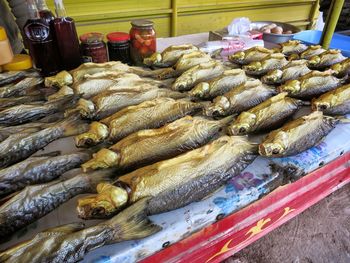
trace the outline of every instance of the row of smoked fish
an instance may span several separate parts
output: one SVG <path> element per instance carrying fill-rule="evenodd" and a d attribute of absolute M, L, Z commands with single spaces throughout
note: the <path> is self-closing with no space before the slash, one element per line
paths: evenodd
<path fill-rule="evenodd" d="M 324 50 L 319 46 L 306 46 L 297 41 L 290 41 L 273 50 L 257 47 L 236 53 L 229 57 L 230 62 L 224 63 L 190 45 L 172 46 L 144 61 L 149 68 L 133 67 L 117 62 L 99 64 L 87 63 L 69 72 L 64 71 L 44 80 L 34 71 L 0 73 L 0 167 L 0 232 L 0 238 L 6 239 L 16 231 L 39 219 L 79 194 L 93 194 L 78 200 L 77 213 L 80 218 L 110 218 L 95 226 L 86 228 L 81 222 L 56 227 L 40 232 L 28 241 L 0 252 L 0 262 L 77 262 L 89 251 L 104 245 L 144 237 L 160 231 L 161 227 L 153 224 L 146 216 L 172 210 L 202 199 L 219 188 L 244 169 L 259 155 L 274 157 L 293 155 L 312 147 L 328 134 L 350 109 L 350 85 L 346 84 L 350 61 L 337 50 Z M 68 136 L 74 136 L 76 145 L 81 150 L 66 154 L 55 152 L 42 154 L 38 151 L 53 141 Z M 292 120 L 298 108 L 311 105 L 313 112 L 306 116 Z M 246 135 L 269 131 L 260 144 L 250 142 Z M 58 177 L 75 168 L 73 176 L 62 179 Z"/>

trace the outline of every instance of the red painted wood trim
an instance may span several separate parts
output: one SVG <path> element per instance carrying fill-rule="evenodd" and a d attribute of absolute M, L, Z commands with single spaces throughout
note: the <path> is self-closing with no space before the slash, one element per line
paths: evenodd
<path fill-rule="evenodd" d="M 234 213 L 219 221 L 168 247 L 143 260 L 142 263 L 165 262 L 202 262 L 219 262 L 232 255 L 273 230 L 305 210 L 342 186 L 350 182 L 350 154 L 349 152 L 328 164 L 305 176 L 293 183 L 278 188 L 266 196 L 243 209 Z M 252 228 L 256 230 L 261 230 L 251 237 L 251 232 L 247 234 Z M 256 225 L 260 221 L 262 228 Z"/>

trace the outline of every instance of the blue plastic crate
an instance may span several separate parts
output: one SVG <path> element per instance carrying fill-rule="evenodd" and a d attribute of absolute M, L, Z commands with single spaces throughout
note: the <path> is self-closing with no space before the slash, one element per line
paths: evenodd
<path fill-rule="evenodd" d="M 335 33 L 333 36 L 330 46 L 330 48 L 339 49 L 341 50 L 344 56 L 350 57 L 350 37 L 348 36 L 343 35 Z M 307 30 L 301 32 L 294 35 L 294 39 L 303 41 L 304 43 L 309 44 L 319 44 L 321 38 L 322 32 L 323 31 L 313 30 Z"/>

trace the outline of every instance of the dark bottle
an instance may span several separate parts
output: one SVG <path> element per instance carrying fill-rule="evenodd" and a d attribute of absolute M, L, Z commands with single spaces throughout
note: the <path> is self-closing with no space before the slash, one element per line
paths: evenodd
<path fill-rule="evenodd" d="M 50 25 L 50 23 L 53 19 L 54 21 L 54 16 L 52 12 L 49 9 L 47 5 L 45 0 L 35 0 L 36 5 L 38 9 L 40 18 L 44 19 L 47 24 Z"/>
<path fill-rule="evenodd" d="M 26 38 L 29 46 L 29 52 L 34 62 L 36 68 L 41 70 L 41 71 L 44 76 L 48 76 L 56 74 L 59 70 L 59 57 L 57 49 L 55 43 L 53 39 L 53 35 L 49 25 L 45 21 L 44 19 L 40 18 L 39 12 L 34 1 L 35 0 L 27 0 L 29 18 L 26 23 L 23 29 Z"/>
<path fill-rule="evenodd" d="M 66 16 L 66 12 L 62 0 L 55 0 L 55 7 L 57 18 L 54 19 L 53 24 L 55 34 L 57 42 L 57 45 L 59 52 L 63 69 L 68 70 L 73 69 L 77 67 L 81 64 L 81 58 L 79 40 L 77 34 L 74 20 L 71 18 Z"/>

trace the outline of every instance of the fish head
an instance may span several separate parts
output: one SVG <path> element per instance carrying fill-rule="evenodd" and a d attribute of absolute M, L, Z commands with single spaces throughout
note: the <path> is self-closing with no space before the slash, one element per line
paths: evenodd
<path fill-rule="evenodd" d="M 332 65 L 331 69 L 335 75 L 336 75 L 340 74 L 343 70 L 343 65 L 342 63 L 338 63 L 333 65 Z"/>
<path fill-rule="evenodd" d="M 229 57 L 230 60 L 234 62 L 237 61 L 242 61 L 244 60 L 246 55 L 245 52 L 241 51 L 239 51 L 235 53 Z"/>
<path fill-rule="evenodd" d="M 82 168 L 84 172 L 91 171 L 89 170 L 104 169 L 118 166 L 121 158 L 120 154 L 114 151 L 109 150 L 109 149 L 104 148 L 99 151 L 93 155 L 92 159 L 88 161 L 81 165 Z"/>
<path fill-rule="evenodd" d="M 244 66 L 243 69 L 248 71 L 249 72 L 257 72 L 261 70 L 262 70 L 262 63 L 258 61 L 253 61 L 255 62 L 251 62 L 250 64 Z"/>
<path fill-rule="evenodd" d="M 96 145 L 100 143 L 105 139 L 108 137 L 109 133 L 108 127 L 105 125 L 99 122 L 92 122 L 88 131 L 79 135 L 78 134 L 75 138 L 75 143 L 77 147 L 88 147 Z"/>
<path fill-rule="evenodd" d="M 315 67 L 319 64 L 321 60 L 320 56 L 314 56 L 310 58 L 308 62 L 309 66 L 314 67 Z"/>
<path fill-rule="evenodd" d="M 160 63 L 162 61 L 162 57 L 161 53 L 156 52 L 154 53 L 149 57 L 144 59 L 144 61 L 143 61 L 145 65 L 150 66 L 151 66 L 155 64 Z"/>
<path fill-rule="evenodd" d="M 313 100 L 312 103 L 312 110 L 315 111 L 323 111 L 331 107 L 331 106 L 330 102 L 319 100 Z"/>
<path fill-rule="evenodd" d="M 202 82 L 198 84 L 188 93 L 192 96 L 199 98 L 205 98 L 207 94 L 208 94 L 210 90 L 210 86 L 209 83 L 205 82 Z"/>
<path fill-rule="evenodd" d="M 300 56 L 298 54 L 294 53 L 289 56 L 288 57 L 288 61 L 290 61 L 299 60 L 300 58 Z"/>
<path fill-rule="evenodd" d="M 48 87 L 56 87 L 60 88 L 67 85 L 71 85 L 73 82 L 73 78 L 71 74 L 69 72 L 65 71 L 62 71 L 60 72 L 54 76 L 48 77 L 45 78 L 45 86 Z"/>
<path fill-rule="evenodd" d="M 252 113 L 246 112 L 242 112 L 238 117 L 229 127 L 229 131 L 230 135 L 243 135 L 248 134 L 251 129 L 254 125 L 256 120 L 256 115 Z"/>
<path fill-rule="evenodd" d="M 282 70 L 276 69 L 277 70 L 273 70 L 268 74 L 264 76 L 263 77 L 264 82 L 269 83 L 275 83 L 277 82 L 282 78 L 283 72 Z"/>
<path fill-rule="evenodd" d="M 229 108 L 230 106 L 230 101 L 224 96 L 217 96 L 219 97 L 215 98 L 213 104 L 211 104 L 207 107 L 205 109 L 205 113 L 207 116 L 211 116 L 215 117 L 224 116 Z"/>
<path fill-rule="evenodd" d="M 296 80 L 291 80 L 286 82 L 285 84 L 278 87 L 279 92 L 287 92 L 289 94 L 294 94 L 301 90 L 300 81 Z"/>
<path fill-rule="evenodd" d="M 115 214 L 127 203 L 128 199 L 128 195 L 127 191 L 120 187 L 118 187 L 108 183 L 99 183 L 96 189 L 98 194 L 94 195 L 85 197 L 78 199 L 78 204 L 77 208 L 78 216 L 84 219 L 101 218 L 105 218 Z"/>
<path fill-rule="evenodd" d="M 263 143 L 259 145 L 259 154 L 263 156 L 277 156 L 284 153 L 284 147 L 280 144 L 276 142 L 271 142 L 273 143 Z"/>

